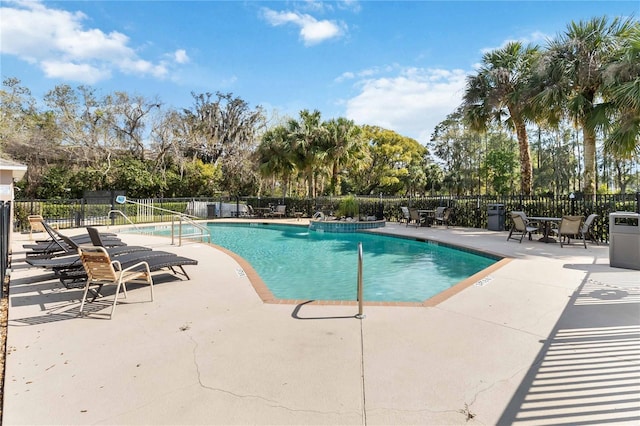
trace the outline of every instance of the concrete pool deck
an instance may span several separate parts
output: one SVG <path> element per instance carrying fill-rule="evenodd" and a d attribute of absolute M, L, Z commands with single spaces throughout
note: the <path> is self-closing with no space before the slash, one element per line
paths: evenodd
<path fill-rule="evenodd" d="M 230 255 L 200 242 L 173 247 L 167 238 L 127 234 L 119 234 L 128 243 L 170 251 L 199 260 L 199 265 L 185 267 L 192 280 L 184 281 L 156 272 L 155 302 L 148 302 L 148 290 L 132 288 L 111 321 L 107 320 L 109 296 L 90 304 L 90 316 L 78 318 L 81 290 L 65 288 L 45 270 L 31 267 L 23 261 L 28 234 L 13 234 L 3 424 L 268 424 L 402 425 L 481 424 L 637 424 L 640 420 L 640 271 L 609 267 L 608 246 L 564 246 L 533 241 L 506 241 L 507 233 L 467 228 L 418 228 L 390 223 L 381 232 L 415 236 L 480 249 L 512 258 L 506 265 L 433 307 L 364 306 L 365 319 L 355 319 L 356 306 L 263 303 L 248 279 L 250 274 Z M 295 219 L 276 222 L 299 224 Z"/>

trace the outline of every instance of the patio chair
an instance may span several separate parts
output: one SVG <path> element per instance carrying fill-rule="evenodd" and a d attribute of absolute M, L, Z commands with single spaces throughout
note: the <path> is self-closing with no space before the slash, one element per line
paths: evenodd
<path fill-rule="evenodd" d="M 593 234 L 593 228 L 594 222 L 598 215 L 596 214 L 590 214 L 584 222 L 581 230 L 581 234 L 582 238 L 586 241 L 588 239 L 597 245 L 599 245 L 598 241 Z"/>
<path fill-rule="evenodd" d="M 250 218 L 255 218 L 256 216 L 256 214 L 252 206 L 248 204 L 245 206 L 247 207 L 247 211 L 241 215 L 243 216 L 241 217 Z"/>
<path fill-rule="evenodd" d="M 400 208 L 402 212 L 403 216 L 402 220 L 401 218 L 401 223 L 404 219 L 404 222 L 405 220 L 407 227 L 411 219 L 409 208 L 405 206 L 401 206 Z"/>
<path fill-rule="evenodd" d="M 30 227 L 29 234 L 30 240 L 33 240 L 33 235 L 31 235 L 35 232 L 46 232 L 44 227 L 42 223 L 44 219 L 41 215 L 30 215 L 28 216 L 28 220 Z"/>
<path fill-rule="evenodd" d="M 535 225 L 527 219 L 526 214 L 521 211 L 511 211 L 510 215 L 512 222 L 512 226 L 509 233 L 507 240 L 514 239 L 519 235 L 520 236 L 519 240 L 520 244 L 525 234 L 528 234 L 528 239 L 532 241 L 532 233 L 538 231 L 539 227 Z"/>
<path fill-rule="evenodd" d="M 582 226 L 583 216 L 563 216 L 558 228 L 556 229 L 552 229 L 551 232 L 557 234 L 561 247 L 563 247 L 563 242 L 566 238 L 566 244 L 571 244 L 571 237 L 576 238 L 582 234 Z M 582 241 L 585 249 L 587 248 L 586 244 L 586 240 L 583 236 Z"/>
<path fill-rule="evenodd" d="M 422 226 L 425 221 L 425 218 L 419 214 L 418 210 L 413 208 L 409 208 L 409 213 L 410 217 L 408 221 L 407 222 L 407 226 L 411 223 L 412 223 L 417 227 L 418 227 Z"/>
<path fill-rule="evenodd" d="M 271 215 L 275 217 L 285 217 L 286 215 L 286 205 L 277 205 L 275 209 L 271 212 Z"/>
<path fill-rule="evenodd" d="M 447 207 L 437 207 L 436 210 L 434 217 L 434 223 L 439 223 L 445 225 L 448 229 L 448 225 L 451 209 Z"/>
<path fill-rule="evenodd" d="M 153 283 L 149 266 L 146 261 L 141 261 L 125 268 L 122 267 L 121 263 L 117 260 L 112 261 L 105 248 L 101 247 L 83 245 L 79 247 L 78 252 L 87 275 L 87 277 L 80 309 L 81 316 L 90 286 L 98 287 L 97 293 L 105 285 L 111 284 L 116 285 L 116 289 L 110 315 L 110 320 L 113 316 L 121 288 L 123 289 L 125 299 L 127 295 L 126 288 L 126 283 L 145 283 L 150 286 L 151 300 L 153 302 Z"/>

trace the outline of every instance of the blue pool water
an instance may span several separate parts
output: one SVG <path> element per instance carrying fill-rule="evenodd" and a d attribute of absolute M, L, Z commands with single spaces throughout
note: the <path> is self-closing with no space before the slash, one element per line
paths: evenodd
<path fill-rule="evenodd" d="M 358 243 L 362 241 L 364 301 L 411 302 L 422 302 L 493 264 L 497 259 L 472 253 L 433 243 L 366 233 L 326 233 L 311 231 L 303 227 L 282 225 L 248 224 L 227 224 L 209 223 L 212 242 L 236 253 L 248 261 L 276 297 L 281 299 L 326 300 L 356 300 Z"/>

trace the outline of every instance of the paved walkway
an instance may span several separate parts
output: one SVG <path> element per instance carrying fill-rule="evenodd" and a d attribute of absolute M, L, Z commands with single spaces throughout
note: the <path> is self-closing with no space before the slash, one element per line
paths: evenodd
<path fill-rule="evenodd" d="M 80 290 L 66 289 L 46 272 L 23 263 L 26 235 L 14 234 L 3 424 L 272 424 L 397 425 L 488 424 L 639 424 L 640 418 L 640 271 L 609 267 L 608 246 L 566 247 L 534 241 L 506 242 L 506 233 L 472 229 L 413 228 L 390 223 L 381 232 L 413 235 L 485 250 L 513 258 L 511 262 L 434 307 L 365 306 L 366 319 L 355 319 L 355 306 L 264 304 L 255 292 L 246 272 L 234 258 L 206 244 L 192 243 L 177 248 L 163 238 L 120 234 L 124 241 L 170 251 L 199 260 L 199 265 L 186 268 L 192 279 L 184 282 L 164 274 L 156 275 L 155 302 L 147 303 L 148 291 L 133 289 L 110 322 L 106 317 L 108 300 L 91 303 L 92 315 L 78 319 Z"/>

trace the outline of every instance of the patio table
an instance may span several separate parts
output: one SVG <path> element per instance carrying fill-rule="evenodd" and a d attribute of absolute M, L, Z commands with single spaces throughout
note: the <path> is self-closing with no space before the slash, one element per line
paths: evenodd
<path fill-rule="evenodd" d="M 270 215 L 272 210 L 271 208 L 267 207 L 257 207 L 259 208 L 254 208 L 254 210 L 260 218 L 261 217 L 266 217 Z"/>
<path fill-rule="evenodd" d="M 424 225 L 425 226 L 429 227 L 433 221 L 435 217 L 436 210 L 424 209 L 418 209 L 417 211 L 420 216 L 425 218 Z"/>
<path fill-rule="evenodd" d="M 538 241 L 546 243 L 555 243 L 556 241 L 554 238 L 550 237 L 551 229 L 551 223 L 558 223 L 563 219 L 556 217 L 538 217 L 532 216 L 526 218 L 530 220 L 530 221 L 539 222 L 542 224 L 543 232 L 543 236 Z"/>

